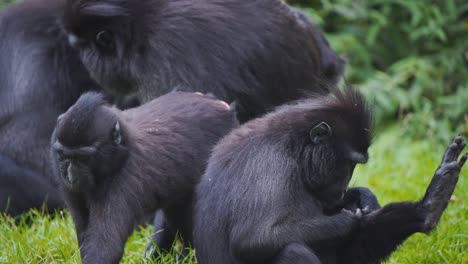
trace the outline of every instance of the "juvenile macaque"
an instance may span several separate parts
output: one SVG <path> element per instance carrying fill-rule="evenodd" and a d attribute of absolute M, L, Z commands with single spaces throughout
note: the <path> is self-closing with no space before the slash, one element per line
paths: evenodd
<path fill-rule="evenodd" d="M 166 228 L 159 234 L 158 242 L 161 249 L 170 249 L 177 231 L 186 244 L 192 243 L 192 198 L 195 186 L 203 172 L 212 147 L 237 124 L 235 113 L 228 104 L 211 96 L 196 93 L 172 92 L 138 107 L 123 111 L 108 105 L 101 95 L 96 93 L 86 93 L 65 113 L 59 117 L 52 141 L 52 156 L 57 169 L 57 175 L 62 185 L 66 202 L 75 223 L 83 263 L 117 263 L 121 258 L 126 241 L 136 224 L 140 223 L 145 215 L 153 213 L 157 209 L 163 209 Z"/>

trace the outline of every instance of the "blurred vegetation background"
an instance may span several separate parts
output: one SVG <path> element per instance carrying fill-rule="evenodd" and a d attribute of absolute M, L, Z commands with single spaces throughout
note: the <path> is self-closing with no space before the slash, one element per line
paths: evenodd
<path fill-rule="evenodd" d="M 417 139 L 435 138 L 440 142 L 446 143 L 457 133 L 468 135 L 468 0 L 418 0 L 414 1 L 400 0 L 288 0 L 289 3 L 300 6 L 310 14 L 314 22 L 324 30 L 332 47 L 348 61 L 346 79 L 365 93 L 375 110 L 375 120 L 377 125 L 396 120 L 403 126 L 402 133 Z"/>
<path fill-rule="evenodd" d="M 0 9 L 2 9 L 6 6 L 11 3 L 18 2 L 14 0 L 0 0 Z"/>

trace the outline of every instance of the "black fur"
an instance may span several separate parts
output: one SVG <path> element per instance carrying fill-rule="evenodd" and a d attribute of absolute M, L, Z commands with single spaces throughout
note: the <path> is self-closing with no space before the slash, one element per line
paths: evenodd
<path fill-rule="evenodd" d="M 345 94 L 337 93 L 333 96 L 301 101 L 297 103 L 284 106 L 261 118 L 248 122 L 223 139 L 215 148 L 206 171 L 197 190 L 197 204 L 195 210 L 195 220 L 194 237 L 199 263 L 267 263 L 282 262 L 292 248 L 288 244 L 299 243 L 309 248 L 307 255 L 313 256 L 320 253 L 326 245 L 338 245 L 349 237 L 359 226 L 358 216 L 346 211 L 330 215 L 325 214 L 323 210 L 332 210 L 342 202 L 342 196 L 346 190 L 356 162 L 349 159 L 349 153 L 355 152 L 366 155 L 371 141 L 370 126 L 370 115 L 363 100 L 357 93 L 349 92 Z M 317 141 L 312 131 L 325 122 L 331 128 L 331 132 L 323 135 L 321 141 Z M 288 252 L 279 253 L 286 247 Z M 273 260 L 278 255 L 279 260 Z"/>
<path fill-rule="evenodd" d="M 164 211 L 164 224 L 167 228 L 157 237 L 157 242 L 162 249 L 170 249 L 177 230 L 186 243 L 191 244 L 191 225 L 192 197 L 195 185 L 203 173 L 211 149 L 219 139 L 237 125 L 235 114 L 227 104 L 210 96 L 195 93 L 171 92 L 139 107 L 124 111 L 108 106 L 100 95 L 95 93 L 84 94 L 59 120 L 52 141 L 53 148 L 52 155 L 65 195 L 67 204 L 71 212 L 77 231 L 83 263 L 117 263 L 122 255 L 125 243 L 136 224 L 140 223 L 146 214 L 151 213 L 160 208 Z"/>
<path fill-rule="evenodd" d="M 50 139 L 57 117 L 72 105 L 84 91 L 97 89 L 97 85 L 91 79 L 74 50 L 68 45 L 67 36 L 61 28 L 60 15 L 64 7 L 64 0 L 31 0 L 15 4 L 2 11 L 0 18 L 0 180 L 0 212 L 6 212 L 12 215 L 17 215 L 33 207 L 40 207 L 45 199 L 50 211 L 63 207 L 63 199 L 57 190 L 51 176 L 51 169 L 48 163 Z"/>
<path fill-rule="evenodd" d="M 194 222 L 194 241 L 199 264 L 234 263 L 376 263 L 387 257 L 401 242 L 414 232 L 428 231 L 426 222 L 434 224 L 434 220 L 440 217 L 455 186 L 459 171 L 466 157 L 459 163 L 455 162 L 463 145 L 458 138 L 457 143 L 452 149 L 450 170 L 443 166 L 450 174 L 440 178 L 443 173 L 439 171 L 436 176 L 423 202 L 390 204 L 380 209 L 377 200 L 370 191 L 364 188 L 347 189 L 356 162 L 366 162 L 368 148 L 371 141 L 369 112 L 362 97 L 351 89 L 344 92 L 336 92 L 328 97 L 309 99 L 282 107 L 264 117 L 248 122 L 228 135 L 215 147 L 207 168 L 197 189 Z"/>
<path fill-rule="evenodd" d="M 322 33 L 304 14 L 279 0 L 255 0 L 251 1 L 222 0 L 69 0 L 64 17 L 64 24 L 69 33 L 71 43 L 79 49 L 82 60 L 93 76 L 102 86 L 121 93 L 137 90 L 144 103 L 177 87 L 181 90 L 209 92 L 224 100 L 238 102 L 239 121 L 246 121 L 267 112 L 274 106 L 299 98 L 304 90 L 311 90 L 318 93 L 327 93 L 326 84 L 334 84 L 343 73 L 344 62 L 331 50 Z"/>

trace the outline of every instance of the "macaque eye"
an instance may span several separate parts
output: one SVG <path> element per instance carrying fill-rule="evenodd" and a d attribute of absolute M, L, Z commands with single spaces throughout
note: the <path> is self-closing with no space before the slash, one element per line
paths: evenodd
<path fill-rule="evenodd" d="M 332 130 L 330 126 L 325 122 L 322 122 L 310 130 L 310 137 L 313 143 L 315 144 L 319 144 L 323 142 L 332 135 Z"/>
<path fill-rule="evenodd" d="M 116 123 L 112 132 L 112 138 L 113 142 L 117 145 L 120 145 L 122 141 L 121 131 L 119 122 L 116 122 Z"/>
<path fill-rule="evenodd" d="M 96 44 L 101 47 L 104 48 L 108 49 L 113 48 L 113 44 L 114 40 L 112 33 L 108 31 L 104 30 L 97 33 L 96 38 Z"/>

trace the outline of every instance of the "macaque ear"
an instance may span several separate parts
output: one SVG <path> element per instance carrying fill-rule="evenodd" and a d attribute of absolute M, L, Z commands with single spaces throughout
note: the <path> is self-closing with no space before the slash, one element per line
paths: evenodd
<path fill-rule="evenodd" d="M 121 130 L 120 125 L 121 124 L 117 121 L 113 129 L 112 134 L 112 138 L 113 142 L 117 145 L 120 145 L 122 141 Z"/>
<path fill-rule="evenodd" d="M 310 137 L 312 141 L 313 144 L 320 144 L 330 137 L 331 137 L 332 133 L 332 130 L 330 126 L 325 122 L 322 122 L 310 130 Z"/>

